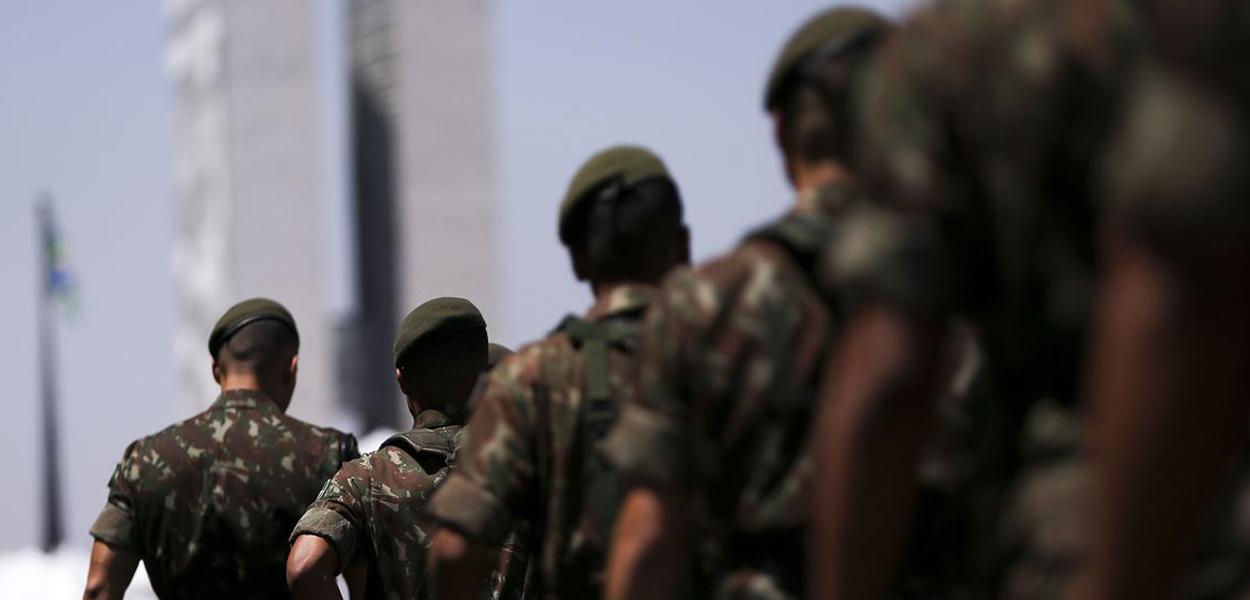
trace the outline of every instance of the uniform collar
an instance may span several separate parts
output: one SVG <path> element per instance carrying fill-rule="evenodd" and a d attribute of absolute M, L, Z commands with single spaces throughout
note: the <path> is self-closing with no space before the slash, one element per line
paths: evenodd
<path fill-rule="evenodd" d="M 803 214 L 812 214 L 837 215 L 853 204 L 860 195 L 859 187 L 851 181 L 838 181 L 826 185 L 809 188 L 800 191 L 797 196 L 793 212 Z"/>
<path fill-rule="evenodd" d="M 413 429 L 430 429 L 447 426 L 453 424 L 451 418 L 441 410 L 432 408 L 423 410 L 415 417 Z"/>
<path fill-rule="evenodd" d="M 594 320 L 602 320 L 628 313 L 642 312 L 648 305 L 656 288 L 652 286 L 633 283 L 620 284 L 609 292 L 599 297 L 587 312 L 587 318 Z"/>
<path fill-rule="evenodd" d="M 252 389 L 235 389 L 222 392 L 213 404 L 213 408 L 233 408 L 266 410 L 271 409 L 277 410 L 277 405 L 260 391 Z"/>

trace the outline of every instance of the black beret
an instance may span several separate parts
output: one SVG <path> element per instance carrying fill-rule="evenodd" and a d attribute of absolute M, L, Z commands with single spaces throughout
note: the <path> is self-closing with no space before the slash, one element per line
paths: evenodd
<path fill-rule="evenodd" d="M 210 353 L 215 359 L 221 347 L 230 337 L 247 325 L 262 320 L 270 320 L 278 322 L 288 327 L 294 336 L 298 349 L 299 335 L 294 320 L 289 311 L 282 304 L 267 298 L 253 298 L 237 303 L 225 312 L 212 329 L 208 343 Z"/>
<path fill-rule="evenodd" d="M 887 31 L 892 27 L 888 20 L 874 11 L 864 8 L 842 6 L 823 11 L 810 19 L 791 36 L 774 63 L 765 86 L 764 103 L 765 110 L 772 110 L 781 99 L 781 94 L 790 85 L 803 62 L 816 51 L 828 49 L 832 58 L 841 52 L 856 47 L 860 41 Z"/>
<path fill-rule="evenodd" d="M 452 297 L 442 297 L 427 301 L 411 311 L 401 322 L 393 347 L 395 363 L 398 368 L 404 354 L 421 339 L 436 333 L 450 333 L 481 328 L 485 328 L 486 324 L 479 310 L 468 300 Z"/>
<path fill-rule="evenodd" d="M 513 353 L 512 350 L 500 344 L 491 342 L 488 346 L 488 353 L 487 368 L 492 367 L 505 357 Z"/>
<path fill-rule="evenodd" d="M 589 198 L 589 192 L 614 179 L 618 179 L 626 186 L 632 185 L 640 181 L 656 177 L 672 178 L 663 162 L 654 152 L 639 146 L 619 145 L 605 149 L 594 155 L 581 166 L 570 183 L 562 201 L 559 212 L 558 231 L 560 239 L 567 244 L 570 237 L 570 226 L 569 217 L 580 204 Z"/>

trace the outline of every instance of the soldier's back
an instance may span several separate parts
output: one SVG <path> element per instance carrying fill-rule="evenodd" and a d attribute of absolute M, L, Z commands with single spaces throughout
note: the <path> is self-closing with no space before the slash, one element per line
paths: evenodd
<path fill-rule="evenodd" d="M 370 599 L 401 599 L 422 597 L 425 589 L 425 550 L 431 530 L 429 520 L 422 513 L 426 500 L 444 479 L 457 442 L 455 436 L 460 429 L 438 410 L 428 409 L 419 415 L 415 429 L 391 437 L 377 450 L 347 463 L 327 482 L 315 501 L 295 527 L 291 537 L 309 534 L 321 537 L 333 545 L 340 564 L 345 565 L 364 560 L 370 566 L 365 596 Z"/>
<path fill-rule="evenodd" d="M 316 427 L 284 414 L 277 406 L 256 392 L 236 390 L 223 393 L 207 411 L 131 444 L 110 481 L 109 503 L 91 532 L 99 539 L 135 551 L 142 557 L 155 591 L 161 598 L 287 598 L 284 569 L 288 534 L 323 484 L 345 460 L 358 456 L 354 437 L 328 428 Z"/>

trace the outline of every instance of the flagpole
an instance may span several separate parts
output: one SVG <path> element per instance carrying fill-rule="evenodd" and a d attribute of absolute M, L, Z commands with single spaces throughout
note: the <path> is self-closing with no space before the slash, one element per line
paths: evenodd
<path fill-rule="evenodd" d="M 61 543 L 63 536 L 61 513 L 57 400 L 57 362 L 56 331 L 52 308 L 52 271 L 54 267 L 51 247 L 54 228 L 50 197 L 43 193 L 36 202 L 36 215 L 38 230 L 37 242 L 40 259 L 40 282 L 37 306 L 40 373 L 42 444 L 43 469 L 42 476 L 42 494 L 43 516 L 41 538 L 41 546 L 44 552 L 51 552 Z"/>

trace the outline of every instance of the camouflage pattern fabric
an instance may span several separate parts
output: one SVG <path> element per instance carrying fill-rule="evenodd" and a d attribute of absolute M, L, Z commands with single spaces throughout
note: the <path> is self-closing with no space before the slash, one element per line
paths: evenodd
<path fill-rule="evenodd" d="M 287 535 L 322 485 L 345 461 L 358 457 L 355 437 L 335 430 L 313 426 L 283 414 L 275 404 L 253 390 L 233 390 L 223 393 L 207 411 L 129 445 L 109 484 L 109 499 L 90 532 L 97 540 L 135 552 L 142 558 L 155 592 L 162 598 L 289 598 L 285 577 Z"/>
<path fill-rule="evenodd" d="M 527 345 L 493 368 L 475 396 L 475 410 L 467 427 L 467 441 L 458 456 L 453 474 L 431 500 L 428 508 L 433 517 L 464 534 L 488 544 L 497 546 L 514 527 L 532 527 L 535 592 L 542 597 L 597 598 L 601 589 L 608 531 L 614 519 L 617 499 L 587 488 L 585 482 L 601 467 L 590 437 L 580 430 L 587 383 L 587 363 L 585 353 L 576 348 L 570 334 L 558 332 L 541 341 Z M 620 286 L 595 302 L 586 318 L 595 323 L 637 322 L 650 303 L 653 288 L 635 285 Z M 613 345 L 609 349 L 608 386 L 613 399 L 631 395 L 633 355 Z"/>
<path fill-rule="evenodd" d="M 780 598 L 801 596 L 803 558 L 801 553 L 811 461 L 806 451 L 807 431 L 814 412 L 814 392 L 836 323 L 831 307 L 797 259 L 802 256 L 771 235 L 752 235 L 731 253 L 694 270 L 677 271 L 666 280 L 656 304 L 645 318 L 639 352 L 638 388 L 605 445 L 605 451 L 624 476 L 645 485 L 684 488 L 693 496 L 690 522 L 702 567 L 714 570 L 704 584 L 725 598 Z M 856 189 L 843 185 L 801 194 L 794 212 L 802 218 L 827 219 L 862 202 Z M 785 217 L 778 222 L 783 231 L 794 217 Z"/>
<path fill-rule="evenodd" d="M 454 451 L 464 441 L 456 412 L 427 409 L 417 415 L 412 431 L 388 439 L 379 450 L 347 463 L 328 481 L 315 501 L 296 525 L 290 536 L 292 542 L 301 535 L 315 535 L 324 539 L 334 547 L 342 569 L 357 561 L 365 561 L 370 565 L 365 598 L 392 600 L 425 597 L 425 558 L 434 525 L 422 512 L 426 501 L 448 476 Z M 510 539 L 495 557 L 496 566 L 490 584 L 482 597 L 489 600 L 522 600 L 525 564 L 524 548 Z M 419 449 L 397 441 L 400 436 L 422 439 Z"/>
<path fill-rule="evenodd" d="M 976 320 L 1003 394 L 1028 400 L 1046 396 L 1071 401 L 1086 331 L 1093 279 L 1096 175 L 1114 126 L 1122 92 L 1137 57 L 1137 39 L 1126 10 L 1112 3 L 1092 2 L 1091 7 L 1109 6 L 1105 23 L 1079 23 L 1098 32 L 1089 43 L 1059 13 L 1060 2 L 1017 2 L 1013 0 L 957 0 L 939 3 L 910 19 L 882 49 L 871 68 L 860 98 L 861 168 L 870 196 L 887 208 L 873 207 L 843 222 L 848 235 L 838 237 L 826 264 L 831 288 L 857 302 L 882 301 L 919 314 L 965 314 Z"/>
<path fill-rule="evenodd" d="M 1074 586 L 1074 571 L 1082 560 L 1084 536 L 1088 529 L 1082 522 L 1091 479 L 1088 462 L 1080 451 L 1083 419 L 1077 412 L 1049 401 L 1037 405 L 1028 418 L 1024 442 L 1025 466 L 1006 513 L 1001 538 L 1001 553 L 1007 564 L 1001 597 L 1016 600 L 1038 600 L 1069 596 Z M 1207 514 L 1205 535 L 1173 598 L 1188 600 L 1247 597 L 1250 592 L 1250 451 L 1230 462 L 1231 477 L 1223 499 Z"/>
<path fill-rule="evenodd" d="M 447 475 L 447 461 L 432 454 L 420 459 L 401 446 L 385 444 L 378 450 L 345 464 L 326 484 L 291 533 L 291 541 L 301 535 L 316 535 L 328 541 L 335 549 L 341 569 L 360 559 L 369 563 L 369 576 L 366 591 L 366 597 L 391 600 L 422 597 L 424 592 L 425 551 L 432 529 L 420 512 L 428 497 Z M 447 438 L 448 447 L 460 427 L 439 410 L 428 409 L 418 414 L 413 431 L 425 430 Z"/>

